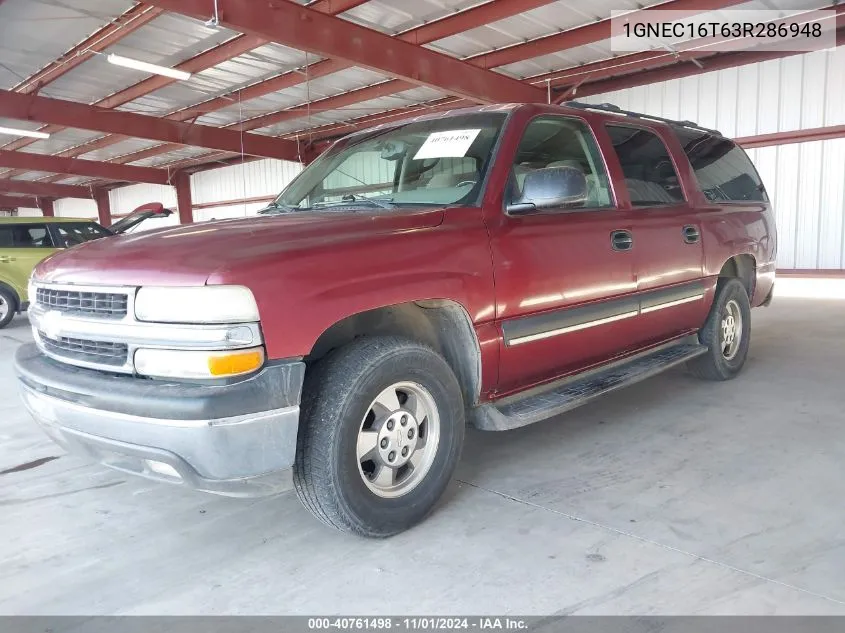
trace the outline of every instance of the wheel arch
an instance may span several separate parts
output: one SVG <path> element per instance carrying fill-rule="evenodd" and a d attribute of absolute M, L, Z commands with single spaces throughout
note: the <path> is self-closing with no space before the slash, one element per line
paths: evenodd
<path fill-rule="evenodd" d="M 756 284 L 756 270 L 757 266 L 755 256 L 748 254 L 741 254 L 729 258 L 722 266 L 719 273 L 719 278 L 738 278 L 746 290 L 750 302 L 753 298 Z"/>
<path fill-rule="evenodd" d="M 15 288 L 8 284 L 0 280 L 0 288 L 7 291 L 11 294 L 15 304 L 13 307 L 13 312 L 19 312 L 22 304 L 21 298 Z"/>
<path fill-rule="evenodd" d="M 305 359 L 306 364 L 316 362 L 332 351 L 364 336 L 398 335 L 428 345 L 443 356 L 454 372 L 459 381 L 466 405 L 471 406 L 479 402 L 481 387 L 481 354 L 479 341 L 467 310 L 459 303 L 452 300 L 438 299 L 409 302 L 371 309 L 348 316 L 332 325 L 321 334 Z"/>

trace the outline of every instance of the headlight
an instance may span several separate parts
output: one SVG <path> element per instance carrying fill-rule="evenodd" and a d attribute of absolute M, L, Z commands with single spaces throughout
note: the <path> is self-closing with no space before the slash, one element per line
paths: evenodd
<path fill-rule="evenodd" d="M 198 287 L 141 287 L 137 293 L 135 300 L 135 316 L 139 321 L 174 323 L 194 323 L 198 324 L 221 323 L 257 322 L 259 318 L 257 304 L 251 291 L 243 286 L 200 286 Z"/>
<path fill-rule="evenodd" d="M 199 379 L 221 378 L 248 374 L 260 368 L 264 362 L 264 353 L 262 348 L 226 351 L 205 351 L 154 349 L 138 349 L 134 356 L 135 369 L 139 374 L 151 377 Z"/>

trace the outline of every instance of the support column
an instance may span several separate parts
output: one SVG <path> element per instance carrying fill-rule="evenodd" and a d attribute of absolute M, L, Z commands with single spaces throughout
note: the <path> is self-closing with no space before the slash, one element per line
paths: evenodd
<path fill-rule="evenodd" d="M 98 216 L 99 222 L 102 226 L 107 227 L 111 226 L 112 222 L 109 192 L 103 189 L 99 189 L 94 192 L 94 196 L 97 206 Z"/>
<path fill-rule="evenodd" d="M 38 205 L 41 210 L 44 217 L 54 217 L 54 200 L 52 199 L 38 198 Z"/>
<path fill-rule="evenodd" d="M 173 179 L 173 184 L 176 188 L 177 204 L 180 221 L 180 224 L 190 224 L 194 222 L 193 213 L 192 198 L 190 182 L 190 175 L 184 172 L 178 172 Z"/>

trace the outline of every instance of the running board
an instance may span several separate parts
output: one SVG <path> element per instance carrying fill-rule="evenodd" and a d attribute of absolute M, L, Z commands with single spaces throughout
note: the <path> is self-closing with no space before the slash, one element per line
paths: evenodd
<path fill-rule="evenodd" d="M 567 412 L 609 392 L 631 385 L 706 353 L 707 347 L 697 343 L 692 336 L 682 342 L 666 346 L 599 368 L 588 373 L 575 376 L 488 404 L 474 408 L 470 413 L 470 423 L 478 429 L 495 431 L 515 429 Z"/>

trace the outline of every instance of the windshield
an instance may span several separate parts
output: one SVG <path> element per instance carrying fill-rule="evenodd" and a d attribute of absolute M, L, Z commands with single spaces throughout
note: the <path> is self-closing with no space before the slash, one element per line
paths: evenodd
<path fill-rule="evenodd" d="M 108 236 L 113 234 L 99 225 L 92 222 L 78 223 L 63 223 L 53 224 L 60 243 L 59 247 L 68 247 L 88 241 Z"/>
<path fill-rule="evenodd" d="M 492 156 L 492 151 L 506 117 L 506 113 L 477 113 L 415 122 L 366 135 L 358 135 L 341 142 L 315 161 L 285 189 L 268 210 L 288 211 L 361 207 L 389 208 L 416 205 L 431 205 L 474 204 L 480 196 L 483 180 Z"/>

